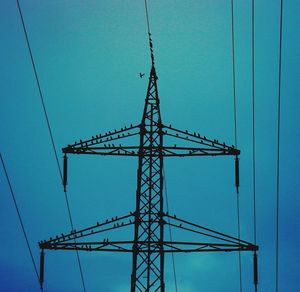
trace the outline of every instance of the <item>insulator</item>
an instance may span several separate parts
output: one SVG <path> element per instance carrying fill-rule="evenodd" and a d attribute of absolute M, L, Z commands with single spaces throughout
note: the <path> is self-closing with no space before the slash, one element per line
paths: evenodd
<path fill-rule="evenodd" d="M 258 284 L 258 260 L 256 252 L 254 252 L 253 259 L 253 264 L 254 280 L 254 285 L 257 286 Z"/>
<path fill-rule="evenodd" d="M 239 159 L 236 155 L 235 162 L 235 184 L 237 192 L 238 194 L 239 192 L 239 183 L 240 185 L 239 178 Z"/>
<path fill-rule="evenodd" d="M 67 156 L 65 153 L 64 157 L 63 170 L 63 182 L 64 192 L 66 192 L 67 180 Z"/>
<path fill-rule="evenodd" d="M 40 271 L 39 280 L 40 282 L 41 290 L 43 289 L 44 275 L 44 250 L 42 250 L 40 256 Z"/>

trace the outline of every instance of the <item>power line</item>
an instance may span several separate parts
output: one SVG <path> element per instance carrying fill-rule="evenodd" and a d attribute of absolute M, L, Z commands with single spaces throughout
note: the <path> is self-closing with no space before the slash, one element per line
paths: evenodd
<path fill-rule="evenodd" d="M 146 16 L 147 24 L 148 34 L 150 34 L 150 28 L 149 17 L 148 13 L 147 0 L 144 1 L 145 5 Z"/>
<path fill-rule="evenodd" d="M 280 32 L 279 53 L 278 76 L 278 101 L 277 124 L 277 164 L 276 187 L 276 292 L 278 292 L 279 286 L 278 288 L 279 268 L 279 210 L 280 204 L 279 198 L 280 200 L 280 194 L 279 190 L 280 186 L 280 139 L 281 105 L 281 93 L 282 59 L 282 46 L 283 12 L 283 0 L 280 0 Z"/>
<path fill-rule="evenodd" d="M 238 259 L 239 271 L 239 275 L 240 291 L 242 292 L 243 290 L 242 273 L 242 264 L 241 253 L 239 250 L 238 255 Z M 237 198 L 236 202 L 237 206 L 237 216 L 238 234 L 238 238 L 240 241 L 240 204 L 239 193 L 237 193 Z"/>
<path fill-rule="evenodd" d="M 254 23 L 255 17 L 255 11 L 254 0 L 252 0 L 252 151 L 253 163 L 252 167 L 253 173 L 253 217 L 254 239 L 254 244 L 258 243 L 257 242 L 256 229 L 256 153 L 255 148 L 256 150 L 255 129 L 255 21 Z"/>
<path fill-rule="evenodd" d="M 234 20 L 234 2 L 235 1 L 231 0 L 231 22 L 232 44 L 232 69 L 233 89 L 233 93 L 234 115 L 234 136 L 235 146 L 237 149 L 237 117 L 236 96 L 236 81 L 235 60 L 235 41 Z M 238 235 L 238 239 L 240 239 L 240 206 L 239 193 L 237 188 L 236 200 L 237 206 L 237 223 Z M 241 253 L 239 250 L 238 255 L 239 277 L 239 286 L 240 292 L 244 291 L 243 290 L 242 275 L 242 266 Z"/>
<path fill-rule="evenodd" d="M 251 19 L 252 27 L 252 50 L 251 48 L 252 54 L 252 160 L 253 192 L 253 228 L 254 244 L 257 245 L 257 230 L 256 207 L 256 151 L 255 128 L 255 0 L 252 0 L 252 15 Z M 257 259 L 257 255 L 255 250 L 253 259 L 254 261 L 254 291 L 257 292 L 258 290 L 258 282 Z"/>
<path fill-rule="evenodd" d="M 174 253 L 171 253 L 172 261 L 173 271 L 174 279 L 175 291 L 178 292 L 177 280 L 175 264 L 175 260 Z M 169 212 L 169 208 L 168 197 L 167 186 L 166 181 L 165 170 L 163 167 L 164 189 L 165 187 L 166 204 L 168 214 Z M 170 219 L 168 216 L 169 233 L 170 241 L 173 242 L 172 232 L 171 228 Z M 172 244 L 171 245 L 172 247 Z"/>
<path fill-rule="evenodd" d="M 235 145 L 237 148 L 237 119 L 236 100 L 236 82 L 235 63 L 235 41 L 234 22 L 234 2 L 235 1 L 231 0 L 231 17 L 232 31 L 231 29 L 232 35 L 232 65 L 233 89 L 234 107 L 234 137 Z"/>
<path fill-rule="evenodd" d="M 61 181 L 63 180 L 62 172 L 60 166 L 57 152 L 51 127 L 47 112 L 41 87 L 36 68 L 35 63 L 32 52 L 28 35 L 23 16 L 22 10 L 20 6 L 19 0 L 17 0 L 17 4 L 19 12 L 26 41 L 29 52 L 32 65 L 39 93 L 40 98 L 42 105 L 48 129 L 50 136 L 51 142 L 55 157 Z M 83 290 L 86 291 L 85 285 L 82 268 L 78 251 L 76 251 L 77 259 L 79 267 L 81 279 L 83 287 Z M 68 201 L 67 193 L 65 192 L 64 191 L 66 203 L 68 211 L 69 218 L 72 230 L 74 229 L 73 224 L 72 216 L 71 214 L 70 205 Z"/>
<path fill-rule="evenodd" d="M 60 169 L 58 157 L 51 128 L 50 123 L 47 112 L 43 96 L 38 76 L 33 56 L 28 36 L 21 8 L 19 2 L 19 0 L 17 0 L 17 3 L 20 16 L 25 36 L 27 45 L 29 52 L 31 61 L 33 68 L 36 81 L 41 101 L 46 121 L 50 136 L 51 142 L 54 152 L 58 168 L 59 173 L 60 171 L 60 176 L 62 177 L 61 169 Z"/>
<path fill-rule="evenodd" d="M 153 48 L 153 44 L 151 36 L 150 27 L 148 11 L 147 0 L 144 0 L 145 9 L 146 15 L 147 27 L 149 43 L 150 53 L 152 64 L 153 67 L 154 65 L 154 59 Z"/>
<path fill-rule="evenodd" d="M 39 275 L 36 263 L 35 262 L 31 248 L 29 242 L 27 234 L 19 209 L 15 196 L 10 180 L 5 164 L 4 160 L 1 153 L 0 152 L 0 157 L 3 169 L 4 169 L 5 174 L 7 182 L 9 186 L 10 191 L 18 217 L 21 227 L 26 243 L 31 259 L 32 263 L 34 267 L 35 273 L 38 281 L 39 283 Z M 41 286 L 41 291 L 43 291 L 42 287 Z"/>

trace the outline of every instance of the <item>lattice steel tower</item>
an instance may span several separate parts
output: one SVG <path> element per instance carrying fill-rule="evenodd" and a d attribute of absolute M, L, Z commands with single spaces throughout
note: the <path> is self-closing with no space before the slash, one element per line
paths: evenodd
<path fill-rule="evenodd" d="M 138 158 L 136 201 L 135 211 L 120 217 L 114 217 L 103 222 L 78 231 L 74 230 L 67 234 L 63 234 L 38 243 L 42 250 L 41 255 L 41 285 L 44 279 L 44 249 L 61 250 L 73 250 L 133 253 L 132 254 L 131 292 L 142 291 L 165 291 L 164 272 L 164 258 L 166 253 L 190 252 L 231 251 L 254 251 L 254 281 L 257 285 L 257 262 L 256 253 L 258 246 L 246 241 L 204 227 L 179 218 L 164 211 L 163 192 L 163 163 L 165 157 L 206 156 L 223 156 L 229 155 L 235 157 L 236 175 L 236 187 L 239 187 L 238 162 L 240 151 L 233 146 L 229 146 L 196 133 L 180 130 L 162 123 L 157 85 L 158 78 L 156 72 L 153 51 L 153 47 L 148 21 L 148 29 L 151 59 L 151 67 L 144 109 L 141 123 L 94 136 L 90 139 L 78 142 L 63 148 L 64 158 L 64 175 L 63 184 L 66 191 L 67 179 L 67 154 L 79 154 L 122 156 L 132 156 Z M 198 241 L 166 241 L 164 234 L 166 226 L 187 231 L 200 236 Z M 130 226 L 134 226 L 134 234 L 133 239 L 117 240 L 111 240 L 107 238 L 99 240 L 98 235 L 117 229 L 124 229 Z M 82 240 L 88 236 L 96 239 L 88 241 Z M 132 144 L 133 138 L 138 138 L 137 144 Z M 115 143 L 124 141 L 121 145 Z"/>

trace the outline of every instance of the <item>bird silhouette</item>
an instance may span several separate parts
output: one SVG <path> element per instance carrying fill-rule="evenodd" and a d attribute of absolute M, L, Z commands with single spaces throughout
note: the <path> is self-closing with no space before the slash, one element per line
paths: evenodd
<path fill-rule="evenodd" d="M 146 74 L 143 73 L 139 73 L 140 78 L 141 78 Z"/>

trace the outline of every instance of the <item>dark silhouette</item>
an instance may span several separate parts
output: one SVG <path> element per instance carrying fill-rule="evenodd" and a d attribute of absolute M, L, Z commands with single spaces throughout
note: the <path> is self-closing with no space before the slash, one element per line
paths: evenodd
<path fill-rule="evenodd" d="M 67 155 L 74 154 L 136 157 L 138 161 L 136 201 L 135 211 L 123 216 L 113 217 L 90 227 L 77 231 L 75 230 L 68 235 L 55 237 L 38 243 L 41 249 L 41 266 L 44 265 L 44 250 L 73 250 L 115 252 L 123 252 L 132 254 L 131 292 L 144 291 L 165 291 L 164 272 L 164 258 L 166 253 L 250 251 L 254 251 L 254 277 L 257 282 L 257 260 L 256 253 L 258 246 L 246 241 L 213 230 L 169 214 L 168 210 L 164 210 L 163 196 L 164 184 L 164 175 L 163 166 L 165 157 L 216 156 L 235 156 L 236 178 L 236 185 L 237 191 L 239 186 L 239 150 L 216 139 L 209 139 L 195 132 L 177 129 L 170 125 L 163 124 L 160 109 L 160 103 L 157 86 L 157 76 L 155 66 L 152 41 L 148 21 L 148 27 L 151 63 L 151 67 L 147 92 L 142 118 L 139 124 L 104 133 L 99 141 L 98 135 L 84 141 L 76 142 L 63 148 L 64 158 L 63 186 L 65 191 L 67 184 Z M 166 240 L 164 235 L 166 225 L 170 228 L 183 230 L 188 234 L 198 235 L 199 239 L 193 241 L 183 238 L 173 242 L 170 230 L 170 239 Z M 117 229 L 129 228 L 132 232 L 134 226 L 134 233 L 128 240 L 113 239 L 100 237 L 100 233 L 109 233 Z M 44 278 L 44 269 L 41 267 L 41 286 Z M 112 140 L 117 144 L 107 144 Z M 94 238 L 99 232 L 99 240 Z M 145 73 L 139 73 L 141 79 Z M 136 143 L 132 142 L 135 136 Z M 88 236 L 92 238 L 88 242 Z"/>

